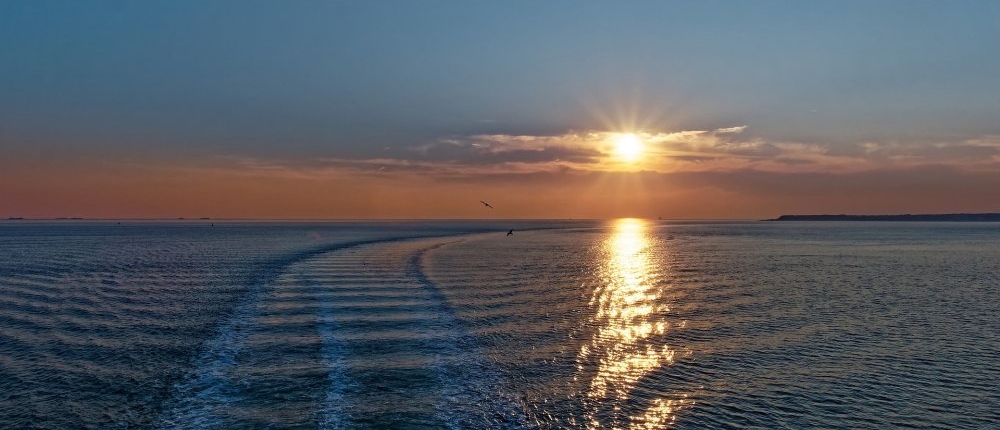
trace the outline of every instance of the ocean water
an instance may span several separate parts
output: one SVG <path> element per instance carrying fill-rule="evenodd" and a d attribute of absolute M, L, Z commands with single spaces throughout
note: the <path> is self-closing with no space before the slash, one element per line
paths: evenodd
<path fill-rule="evenodd" d="M 0 427 L 69 429 L 340 428 L 554 429 L 891 428 L 988 429 L 1000 426 L 1000 223 L 874 223 L 674 222 L 627 219 L 612 221 L 343 222 L 335 223 L 0 221 Z"/>

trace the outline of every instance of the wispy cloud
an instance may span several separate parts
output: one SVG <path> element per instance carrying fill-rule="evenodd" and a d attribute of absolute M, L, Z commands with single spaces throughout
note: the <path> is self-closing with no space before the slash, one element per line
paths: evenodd
<path fill-rule="evenodd" d="M 601 153 L 584 145 L 574 144 L 574 140 L 570 139 L 561 140 L 549 137 L 489 135 L 483 135 L 466 138 L 450 138 L 417 148 L 418 160 L 479 166 L 492 166 L 517 163 L 524 164 L 568 163 L 575 164 L 591 164 L 599 161 Z"/>
<path fill-rule="evenodd" d="M 631 164 L 615 159 L 615 140 L 619 133 L 594 131 L 572 132 L 556 135 L 513 135 L 503 134 L 451 136 L 369 158 L 330 157 L 286 160 L 242 158 L 231 159 L 226 163 L 253 172 L 295 176 L 357 174 L 376 176 L 411 175 L 444 178 L 460 178 L 478 175 L 518 175 L 537 173 L 640 171 L 666 173 L 699 172 L 752 171 L 780 173 L 842 173 L 915 168 L 922 166 L 945 166 L 965 170 L 987 170 L 1000 168 L 1000 136 L 989 135 L 941 142 L 860 142 L 848 145 L 777 141 L 768 140 L 750 133 L 748 127 L 741 125 L 714 129 L 635 133 L 644 143 L 644 154 L 637 163 Z"/>
<path fill-rule="evenodd" d="M 743 132 L 746 128 L 747 126 L 743 125 L 745 126 L 738 126 L 725 128 L 721 128 L 716 130 L 716 133 L 739 133 Z"/>

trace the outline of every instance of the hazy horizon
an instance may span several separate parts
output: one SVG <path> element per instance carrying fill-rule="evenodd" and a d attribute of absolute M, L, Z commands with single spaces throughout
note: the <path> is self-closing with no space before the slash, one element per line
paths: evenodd
<path fill-rule="evenodd" d="M 70 216 L 44 217 L 23 217 L 15 216 L 0 218 L 0 222 L 7 221 L 95 221 L 99 222 L 132 221 L 140 222 L 149 221 L 184 221 L 239 222 L 411 222 L 433 222 L 437 221 L 452 222 L 511 221 L 515 222 L 550 221 L 608 222 L 625 219 L 635 219 L 653 221 L 694 222 L 719 222 L 772 221 L 781 216 L 888 216 L 911 215 L 917 216 L 932 215 L 996 215 L 996 212 L 972 213 L 957 213 L 882 214 L 866 213 L 784 214 L 780 214 L 767 218 L 675 218 L 636 216 L 632 217 L 584 218 L 547 218 L 509 217 L 505 218 L 491 217 L 465 218 L 392 218 L 388 217 L 378 218 L 225 218 L 187 216 L 171 217 L 129 218 L 93 218 Z"/>

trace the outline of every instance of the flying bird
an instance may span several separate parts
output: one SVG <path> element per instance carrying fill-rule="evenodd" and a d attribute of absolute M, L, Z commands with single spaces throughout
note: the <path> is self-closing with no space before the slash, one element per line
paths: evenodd
<path fill-rule="evenodd" d="M 512 229 L 508 231 L 507 236 L 512 236 L 513 234 L 513 229 Z"/>
<path fill-rule="evenodd" d="M 483 205 L 491 209 L 495 209 L 490 204 L 484 201 L 480 201 Z"/>

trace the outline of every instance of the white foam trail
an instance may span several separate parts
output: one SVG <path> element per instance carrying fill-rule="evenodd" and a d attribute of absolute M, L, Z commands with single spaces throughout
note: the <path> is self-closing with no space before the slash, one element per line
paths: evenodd
<path fill-rule="evenodd" d="M 343 345 L 337 340 L 334 334 L 334 316 L 330 305 L 327 301 L 323 301 L 323 305 L 319 309 L 319 314 L 317 319 L 319 336 L 322 340 L 321 356 L 323 365 L 328 369 L 328 387 L 319 419 L 319 429 L 334 429 L 345 428 L 349 421 L 349 417 L 344 409 L 345 402 L 344 393 L 348 379 L 345 374 L 344 351 Z"/>
<path fill-rule="evenodd" d="M 432 372 L 439 390 L 429 418 L 442 428 L 468 428 L 469 423 L 496 423 L 497 414 L 504 416 L 504 426 L 523 421 L 524 413 L 515 400 L 497 393 L 499 374 L 479 355 L 473 337 L 461 328 L 461 323 L 447 303 L 447 299 L 421 271 L 421 260 L 427 251 L 449 243 L 438 241 L 403 242 L 398 238 L 346 244 L 306 253 L 272 264 L 239 301 L 231 317 L 219 326 L 218 334 L 206 343 L 191 372 L 174 386 L 172 399 L 166 403 L 155 427 L 165 429 L 198 429 L 233 425 L 238 406 L 244 399 L 239 359 L 250 339 L 259 328 L 261 313 L 260 304 L 278 277 L 306 263 L 306 270 L 316 258 L 343 258 L 350 260 L 349 267 L 363 267 L 363 257 L 346 249 L 364 249 L 364 245 L 380 247 L 369 258 L 382 252 L 397 253 L 389 273 L 405 276 L 399 283 L 425 304 L 401 310 L 412 313 L 416 324 L 411 327 L 414 337 L 425 339 L 426 345 L 415 353 L 430 355 Z M 316 311 L 316 329 L 321 342 L 320 361 L 327 370 L 327 386 L 317 416 L 318 428 L 331 429 L 350 427 L 354 418 L 351 414 L 365 410 L 364 405 L 351 405 L 352 397 L 367 390 L 355 384 L 348 361 L 360 357 L 350 357 L 350 345 L 340 338 L 337 307 L 332 297 L 324 294 Z M 302 272 L 297 282 L 326 284 L 344 273 L 337 273 L 332 279 L 316 278 Z M 409 244 L 399 249 L 385 248 L 387 242 Z M 376 273 L 367 273 L 373 282 L 385 281 Z M 422 309 L 429 302 L 434 304 L 431 309 Z"/>
<path fill-rule="evenodd" d="M 433 374 L 434 387 L 393 387 L 416 396 L 431 394 L 420 390 L 432 389 L 436 401 L 428 405 L 427 417 L 436 427 L 453 429 L 503 426 L 507 428 L 526 428 L 524 411 L 516 401 L 497 392 L 499 374 L 479 352 L 472 335 L 462 328 L 462 323 L 451 308 L 446 297 L 422 272 L 421 263 L 426 252 L 455 241 L 451 239 L 447 241 L 422 241 L 396 244 L 399 248 L 387 248 L 384 244 L 372 245 L 379 248 L 360 249 L 357 254 L 329 254 L 330 258 L 343 259 L 343 267 L 365 267 L 361 261 L 374 255 L 382 257 L 381 268 L 404 276 L 392 288 L 406 288 L 409 296 L 418 303 L 415 308 L 402 307 L 397 311 L 407 313 L 414 320 L 406 329 L 412 337 L 421 339 L 422 347 L 412 353 L 423 358 L 430 365 L 426 370 Z M 338 339 L 338 313 L 333 303 L 335 296 L 324 296 L 317 319 L 322 343 L 323 362 L 329 369 L 329 384 L 321 414 L 320 428 L 329 429 L 349 427 L 352 420 L 350 410 L 364 411 L 365 405 L 350 405 L 353 395 L 366 395 L 367 387 L 355 386 L 346 363 L 351 348 Z M 379 274 L 364 275 L 366 269 L 359 269 L 358 273 L 352 273 L 352 279 L 369 277 L 373 280 L 379 279 Z"/>
<path fill-rule="evenodd" d="M 237 358 L 257 326 L 259 319 L 258 303 L 270 284 L 290 265 L 322 254 L 369 243 L 397 240 L 399 238 L 388 238 L 347 243 L 316 249 L 273 262 L 267 266 L 240 300 L 230 318 L 219 327 L 217 335 L 205 343 L 204 352 L 195 360 L 194 370 L 174 386 L 174 394 L 161 413 L 156 427 L 166 429 L 199 429 L 226 424 L 226 413 L 230 406 L 242 398 L 240 387 L 233 375 L 238 365 Z"/>
<path fill-rule="evenodd" d="M 423 273 L 423 260 L 427 253 L 441 247 L 458 242 L 452 241 L 438 244 L 419 250 L 410 260 L 408 269 L 411 275 L 438 304 L 443 325 L 451 328 L 444 347 L 449 355 L 458 356 L 464 352 L 470 360 L 460 365 L 444 365 L 444 360 L 440 360 L 436 370 L 440 379 L 444 384 L 447 396 L 447 403 L 439 406 L 438 414 L 450 429 L 468 429 L 470 420 L 490 428 L 500 427 L 514 429 L 530 428 L 524 408 L 514 398 L 499 391 L 500 374 L 485 357 L 476 343 L 473 335 L 462 329 L 462 323 L 448 302 L 447 298 L 431 280 Z M 476 410 L 468 407 L 476 404 L 483 409 Z"/>
<path fill-rule="evenodd" d="M 195 371 L 175 386 L 176 402 L 168 407 L 161 415 L 159 428 L 168 429 L 200 429 L 224 424 L 224 411 L 226 407 L 239 399 L 239 391 L 234 384 L 232 373 L 237 364 L 237 357 L 254 329 L 259 313 L 256 304 L 265 289 L 267 280 L 261 279 L 255 283 L 248 294 L 244 295 L 231 318 L 219 328 L 218 335 L 207 343 L 204 352 L 196 361 Z"/>

